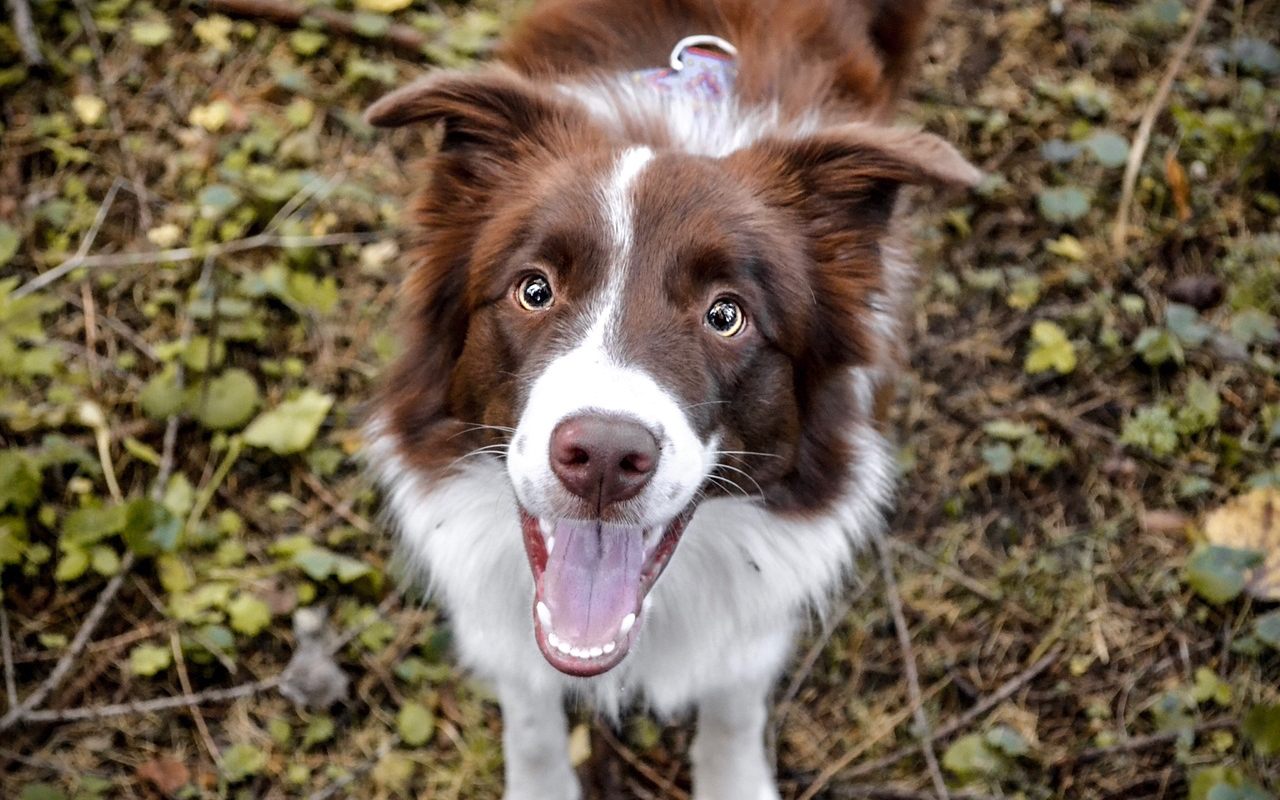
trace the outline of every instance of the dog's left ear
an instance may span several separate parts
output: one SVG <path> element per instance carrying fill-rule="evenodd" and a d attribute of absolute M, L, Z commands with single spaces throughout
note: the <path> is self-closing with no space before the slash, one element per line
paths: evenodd
<path fill-rule="evenodd" d="M 416 123 L 442 124 L 441 152 L 483 151 L 487 155 L 499 158 L 516 155 L 531 148 L 543 148 L 553 145 L 561 135 L 567 136 L 575 123 L 581 122 L 583 111 L 568 101 L 505 67 L 492 66 L 473 71 L 448 71 L 433 73 L 384 96 L 367 109 L 364 116 L 367 122 L 377 127 L 398 127 Z"/>
<path fill-rule="evenodd" d="M 813 332 L 809 353 L 816 363 L 829 368 L 866 362 L 874 348 L 867 325 L 875 293 L 884 286 L 885 252 L 899 189 L 904 185 L 963 187 L 976 185 L 984 175 L 944 139 L 918 130 L 858 123 L 826 129 L 797 139 L 764 139 L 725 158 L 726 166 L 753 186 L 764 203 L 793 214 L 798 229 L 804 231 L 813 266 L 811 285 L 815 304 L 809 317 Z"/>

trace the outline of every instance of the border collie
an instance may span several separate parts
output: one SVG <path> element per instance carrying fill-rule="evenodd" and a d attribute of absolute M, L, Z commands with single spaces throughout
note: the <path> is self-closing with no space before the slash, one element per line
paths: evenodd
<path fill-rule="evenodd" d="M 640 702 L 665 715 L 696 708 L 699 727 L 690 752 L 698 800 L 766 800 L 779 797 L 764 745 L 768 693 L 788 658 L 798 626 L 842 587 L 861 544 L 880 531 L 895 477 L 895 455 L 881 427 L 902 355 L 915 269 L 902 236 L 898 197 L 903 184 L 972 186 L 981 174 L 944 140 L 887 122 L 928 19 L 923 0 L 553 0 L 536 6 L 497 51 L 496 63 L 471 71 L 437 71 L 384 97 L 366 112 L 373 126 L 436 125 L 441 138 L 422 172 L 413 214 L 419 236 L 402 294 L 401 353 L 389 373 L 370 426 L 369 461 L 386 494 L 402 550 L 450 616 L 460 661 L 495 686 L 504 718 L 506 800 L 572 800 L 582 794 L 567 754 L 565 699 L 585 701 L 609 716 Z"/>

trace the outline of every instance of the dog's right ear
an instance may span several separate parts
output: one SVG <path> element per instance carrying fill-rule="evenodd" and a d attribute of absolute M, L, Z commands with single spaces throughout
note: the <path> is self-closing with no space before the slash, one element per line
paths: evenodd
<path fill-rule="evenodd" d="M 433 73 L 380 98 L 364 113 L 365 121 L 377 127 L 398 127 L 415 123 L 441 124 L 443 130 L 441 152 L 478 148 L 496 155 L 517 155 L 533 149 L 549 149 L 586 120 L 581 108 L 505 67 L 492 66 L 476 71 L 449 71 Z"/>

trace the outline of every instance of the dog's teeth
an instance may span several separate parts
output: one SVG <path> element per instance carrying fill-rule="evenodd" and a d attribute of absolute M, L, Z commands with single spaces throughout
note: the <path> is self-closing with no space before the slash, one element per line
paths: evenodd
<path fill-rule="evenodd" d="M 650 596 L 646 596 L 642 602 L 642 611 L 647 614 L 651 606 L 652 601 Z"/>
<path fill-rule="evenodd" d="M 589 650 L 589 656 L 592 658 L 598 658 L 603 655 L 604 651 L 602 647 L 594 647 Z"/>
<path fill-rule="evenodd" d="M 544 537 L 551 537 L 554 531 L 554 527 L 551 521 L 544 519 L 540 519 L 539 524 Z"/>
<path fill-rule="evenodd" d="M 575 648 L 570 652 L 573 656 L 581 660 L 587 659 L 589 651 L 585 648 Z"/>
<path fill-rule="evenodd" d="M 620 635 L 623 636 L 627 635 L 636 622 L 636 614 L 630 613 L 621 621 L 620 630 Z"/>
<path fill-rule="evenodd" d="M 547 631 L 546 639 L 549 646 L 554 649 L 559 649 L 560 641 L 558 637 L 552 632 Z"/>
<path fill-rule="evenodd" d="M 555 542 L 555 536 L 548 536 L 545 543 L 546 551 L 548 556 L 550 556 L 554 548 Z"/>
<path fill-rule="evenodd" d="M 616 645 L 612 640 L 610 642 L 604 645 L 602 649 L 602 654 L 611 654 L 616 649 Z"/>
<path fill-rule="evenodd" d="M 563 641 L 558 641 L 555 646 L 560 653 L 565 655 L 569 655 L 572 649 L 568 643 Z"/>
<path fill-rule="evenodd" d="M 539 620 L 544 629 L 550 629 L 552 624 L 551 615 L 549 609 L 544 602 L 540 601 L 536 605 L 536 612 Z"/>

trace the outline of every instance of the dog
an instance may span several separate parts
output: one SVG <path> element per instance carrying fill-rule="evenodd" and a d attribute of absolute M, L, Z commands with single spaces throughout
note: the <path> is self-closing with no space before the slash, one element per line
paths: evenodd
<path fill-rule="evenodd" d="M 440 143 L 428 157 L 412 214 L 420 240 L 410 252 L 398 330 L 403 346 L 378 396 L 368 431 L 368 460 L 383 490 L 401 551 L 449 615 L 460 662 L 495 687 L 503 716 L 506 800 L 573 800 L 582 794 L 568 757 L 565 701 L 576 699 L 614 717 L 639 702 L 663 716 L 696 710 L 698 728 L 690 750 L 694 796 L 700 800 L 773 800 L 779 797 L 764 741 L 769 695 L 802 624 L 840 590 L 862 545 L 880 532 L 897 470 L 884 422 L 903 352 L 915 271 L 903 231 L 900 191 L 906 185 L 972 186 L 982 174 L 940 137 L 889 123 L 930 15 L 922 0 L 552 0 L 535 6 L 482 68 L 435 72 L 378 100 L 365 114 L 372 126 L 435 125 Z"/>

